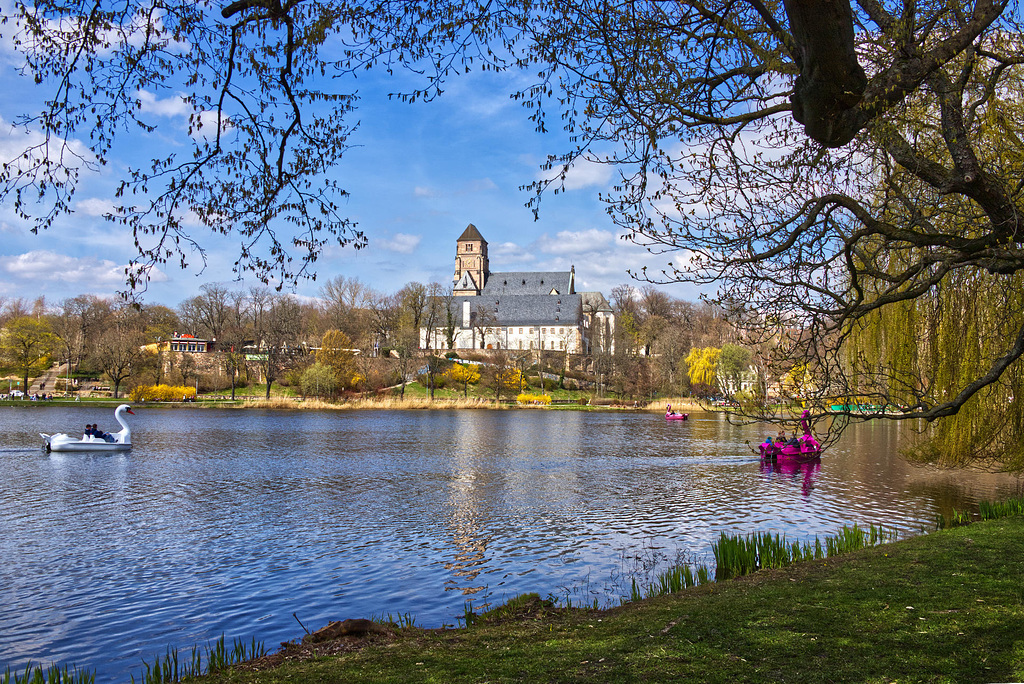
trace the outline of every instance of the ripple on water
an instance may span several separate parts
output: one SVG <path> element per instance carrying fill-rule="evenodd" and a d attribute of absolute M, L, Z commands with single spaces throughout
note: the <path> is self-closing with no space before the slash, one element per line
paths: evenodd
<path fill-rule="evenodd" d="M 337 618 L 409 614 L 424 626 L 456 623 L 468 601 L 477 608 L 528 591 L 614 603 L 623 592 L 621 581 L 642 564 L 672 560 L 680 551 L 705 563 L 720 532 L 777 531 L 795 539 L 812 539 L 854 522 L 918 528 L 944 506 L 965 507 L 982 495 L 994 499 L 1014 482 L 980 474 L 952 479 L 908 468 L 893 457 L 894 427 L 856 431 L 814 468 L 762 469 L 749 446 L 761 440 L 756 426 L 732 426 L 719 417 L 699 414 L 682 423 L 644 414 L 553 412 L 267 412 L 138 410 L 133 429 L 136 447 L 124 455 L 45 455 L 37 449 L 38 434 L 98 420 L 90 409 L 49 408 L 0 414 L 0 426 L 10 442 L 34 448 L 4 451 L 7 474 L 0 513 L 0 669 L 32 660 L 74 663 L 99 671 L 99 681 L 123 681 L 170 645 L 185 651 L 221 637 L 259 638 L 270 646 L 302 634 L 295 617 L 310 629 Z"/>

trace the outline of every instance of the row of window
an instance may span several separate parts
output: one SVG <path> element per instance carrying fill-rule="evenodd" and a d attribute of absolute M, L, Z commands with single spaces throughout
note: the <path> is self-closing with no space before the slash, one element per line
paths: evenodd
<path fill-rule="evenodd" d="M 171 351 L 178 352 L 206 352 L 206 343 L 197 343 L 171 342 Z"/>
<path fill-rule="evenodd" d="M 540 328 L 540 334 L 548 334 L 549 328 Z M 558 328 L 557 334 L 565 334 L 565 328 Z M 516 329 L 511 327 L 507 330 L 511 334 L 516 334 Z M 534 328 L 529 328 L 527 334 L 534 334 Z M 521 327 L 518 330 L 518 334 L 523 334 L 525 329 Z M 550 334 L 556 334 L 556 329 L 552 327 L 550 330 Z"/>
<path fill-rule="evenodd" d="M 539 341 L 539 348 L 542 350 L 546 349 L 551 350 L 556 350 L 556 342 L 551 340 L 546 348 L 545 341 Z M 557 341 L 558 349 L 563 350 L 565 349 L 565 341 Z M 518 340 L 518 347 L 520 350 L 524 349 L 523 340 Z M 529 349 L 534 349 L 534 341 L 529 341 Z"/>

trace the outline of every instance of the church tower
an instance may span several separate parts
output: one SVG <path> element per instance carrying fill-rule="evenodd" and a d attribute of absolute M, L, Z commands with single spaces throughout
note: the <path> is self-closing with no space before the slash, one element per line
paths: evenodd
<path fill-rule="evenodd" d="M 454 295 L 479 295 L 484 286 L 489 275 L 489 265 L 487 253 L 487 243 L 478 230 L 473 224 L 469 224 L 463 233 L 457 240 L 456 259 L 454 279 Z"/>

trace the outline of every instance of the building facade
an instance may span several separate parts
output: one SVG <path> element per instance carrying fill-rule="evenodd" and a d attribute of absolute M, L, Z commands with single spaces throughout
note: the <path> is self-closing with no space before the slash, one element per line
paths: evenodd
<path fill-rule="evenodd" d="M 574 265 L 568 272 L 490 272 L 486 241 L 475 226 L 470 224 L 456 242 L 456 256 L 452 295 L 439 304 L 446 309 L 433 329 L 422 328 L 420 332 L 420 347 L 431 349 L 447 349 L 450 335 L 453 349 L 493 349 L 557 351 L 573 354 L 585 354 L 601 349 L 610 349 L 614 320 L 611 308 L 601 292 L 576 292 Z"/>

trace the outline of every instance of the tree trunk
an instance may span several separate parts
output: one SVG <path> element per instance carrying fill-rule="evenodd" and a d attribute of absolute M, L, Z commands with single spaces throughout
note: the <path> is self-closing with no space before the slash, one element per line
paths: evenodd
<path fill-rule="evenodd" d="M 859 131 L 863 123 L 856 109 L 862 98 L 867 84 L 867 76 L 857 60 L 854 36 L 853 14 L 849 0 L 784 0 L 792 35 L 796 43 L 795 60 L 800 69 L 791 98 L 793 118 L 803 125 L 809 137 L 827 147 L 841 147 L 850 141 Z"/>

